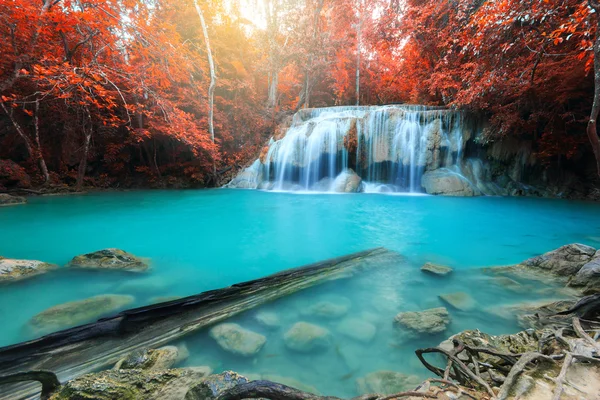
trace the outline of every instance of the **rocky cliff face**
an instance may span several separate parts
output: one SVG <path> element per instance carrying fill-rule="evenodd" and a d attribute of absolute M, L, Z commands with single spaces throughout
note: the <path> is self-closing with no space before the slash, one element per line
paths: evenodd
<path fill-rule="evenodd" d="M 497 142 L 483 144 L 482 131 L 483 123 L 465 112 L 435 107 L 395 105 L 389 106 L 339 107 L 300 110 L 286 125 L 280 127 L 260 156 L 253 164 L 239 173 L 226 187 L 254 189 L 347 192 L 406 192 L 458 196 L 499 195 L 533 195 L 567 197 L 582 197 L 587 190 L 579 184 L 576 174 L 564 171 L 554 174 L 538 163 L 529 142 L 520 142 L 511 138 Z M 348 180 L 353 184 L 342 184 Z"/>

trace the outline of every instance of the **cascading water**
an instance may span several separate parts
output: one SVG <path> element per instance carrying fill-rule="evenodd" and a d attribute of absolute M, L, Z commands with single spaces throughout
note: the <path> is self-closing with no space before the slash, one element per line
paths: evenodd
<path fill-rule="evenodd" d="M 437 107 L 402 105 L 384 106 L 352 106 L 302 110 L 295 114 L 291 125 L 284 136 L 278 140 L 271 139 L 268 150 L 248 168 L 241 173 L 227 186 L 231 187 L 273 190 L 294 190 L 328 192 L 343 192 L 378 191 L 418 193 L 436 191 L 440 185 L 460 186 L 454 193 L 470 192 L 478 194 L 480 185 L 462 174 L 463 157 L 465 144 L 475 133 L 474 125 L 467 121 L 463 112 Z M 434 171 L 438 174 L 424 181 L 425 175 Z"/>

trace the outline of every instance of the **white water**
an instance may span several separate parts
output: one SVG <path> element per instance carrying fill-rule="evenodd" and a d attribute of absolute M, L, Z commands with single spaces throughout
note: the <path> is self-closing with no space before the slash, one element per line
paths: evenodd
<path fill-rule="evenodd" d="M 353 170 L 362 178 L 363 183 L 357 191 L 374 192 L 397 192 L 422 193 L 421 178 L 425 172 L 444 167 L 460 174 L 465 142 L 474 131 L 465 121 L 462 112 L 433 107 L 398 105 L 375 107 L 337 107 L 303 110 L 296 114 L 284 137 L 276 141 L 272 139 L 266 156 L 241 173 L 229 186 L 234 187 L 253 188 L 282 191 L 305 191 L 332 192 L 340 189 L 334 179 L 345 179 L 344 171 Z"/>

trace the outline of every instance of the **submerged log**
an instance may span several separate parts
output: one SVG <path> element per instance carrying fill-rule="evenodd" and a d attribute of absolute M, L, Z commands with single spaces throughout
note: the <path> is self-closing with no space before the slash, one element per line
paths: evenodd
<path fill-rule="evenodd" d="M 144 348 L 156 348 L 208 325 L 213 324 L 260 305 L 329 280 L 342 278 L 365 269 L 398 264 L 401 255 L 382 248 L 377 248 L 284 271 L 262 278 L 172 301 L 124 311 L 111 317 L 101 319 L 96 322 L 50 334 L 35 340 L 0 348 L 0 375 L 9 375 L 32 370 L 53 371 L 62 382 L 84 374 L 108 367 L 130 352 Z M 22 383 L 1 386 L 0 400 L 27 398 L 39 394 L 39 384 Z"/>

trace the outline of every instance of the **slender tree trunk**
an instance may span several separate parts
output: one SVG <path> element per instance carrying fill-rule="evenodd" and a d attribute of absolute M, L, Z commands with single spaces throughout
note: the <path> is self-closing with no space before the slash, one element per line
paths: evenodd
<path fill-rule="evenodd" d="M 356 26 L 357 28 L 357 47 L 356 70 L 356 106 L 360 105 L 360 72 L 361 52 L 362 30 L 362 9 L 361 5 L 363 0 L 357 0 L 358 8 L 358 21 Z"/>
<path fill-rule="evenodd" d="M 275 109 L 277 103 L 279 66 L 280 62 L 277 52 L 276 36 L 278 27 L 278 1 L 268 0 L 264 2 L 265 12 L 267 23 L 267 29 L 269 48 L 269 69 L 270 79 L 268 91 L 267 109 Z"/>
<path fill-rule="evenodd" d="M 85 134 L 83 153 L 79 164 L 76 184 L 76 188 L 78 191 L 81 190 L 85 176 L 87 167 L 87 163 L 93 127 L 90 119 L 89 124 L 90 122 L 89 130 L 84 130 L 84 136 Z"/>
<path fill-rule="evenodd" d="M 12 110 L 8 110 L 4 102 L 0 102 L 2 108 L 9 118 L 14 127 L 19 135 L 23 140 L 26 147 L 27 153 L 30 158 L 33 156 L 33 152 L 31 143 L 29 137 L 27 136 L 18 122 L 14 117 Z"/>
<path fill-rule="evenodd" d="M 213 117 L 214 119 L 214 94 L 216 83 L 216 78 L 214 62 L 207 29 L 203 13 L 197 1 L 198 0 L 194 0 L 194 4 L 199 17 L 205 42 L 210 72 L 210 82 L 208 94 L 209 98 L 209 130 L 213 144 L 215 143 L 214 126 Z M 216 174 L 216 164 L 213 156 L 213 174 Z"/>
<path fill-rule="evenodd" d="M 50 179 L 49 174 L 45 160 L 43 156 L 40 139 L 39 130 L 39 99 L 36 99 L 35 106 L 34 122 L 35 124 L 35 137 L 37 158 L 39 167 L 42 174 L 44 178 L 44 183 L 47 184 Z"/>
<path fill-rule="evenodd" d="M 600 3 L 594 0 L 590 0 L 589 4 L 595 10 L 594 16 L 597 26 L 596 31 L 596 35 L 593 49 L 594 55 L 594 81 L 595 85 L 593 103 L 589 121 L 587 127 L 587 134 L 592 147 L 596 162 L 598 175 L 600 176 L 600 139 L 597 132 L 597 120 L 600 110 L 600 13 Z"/>

